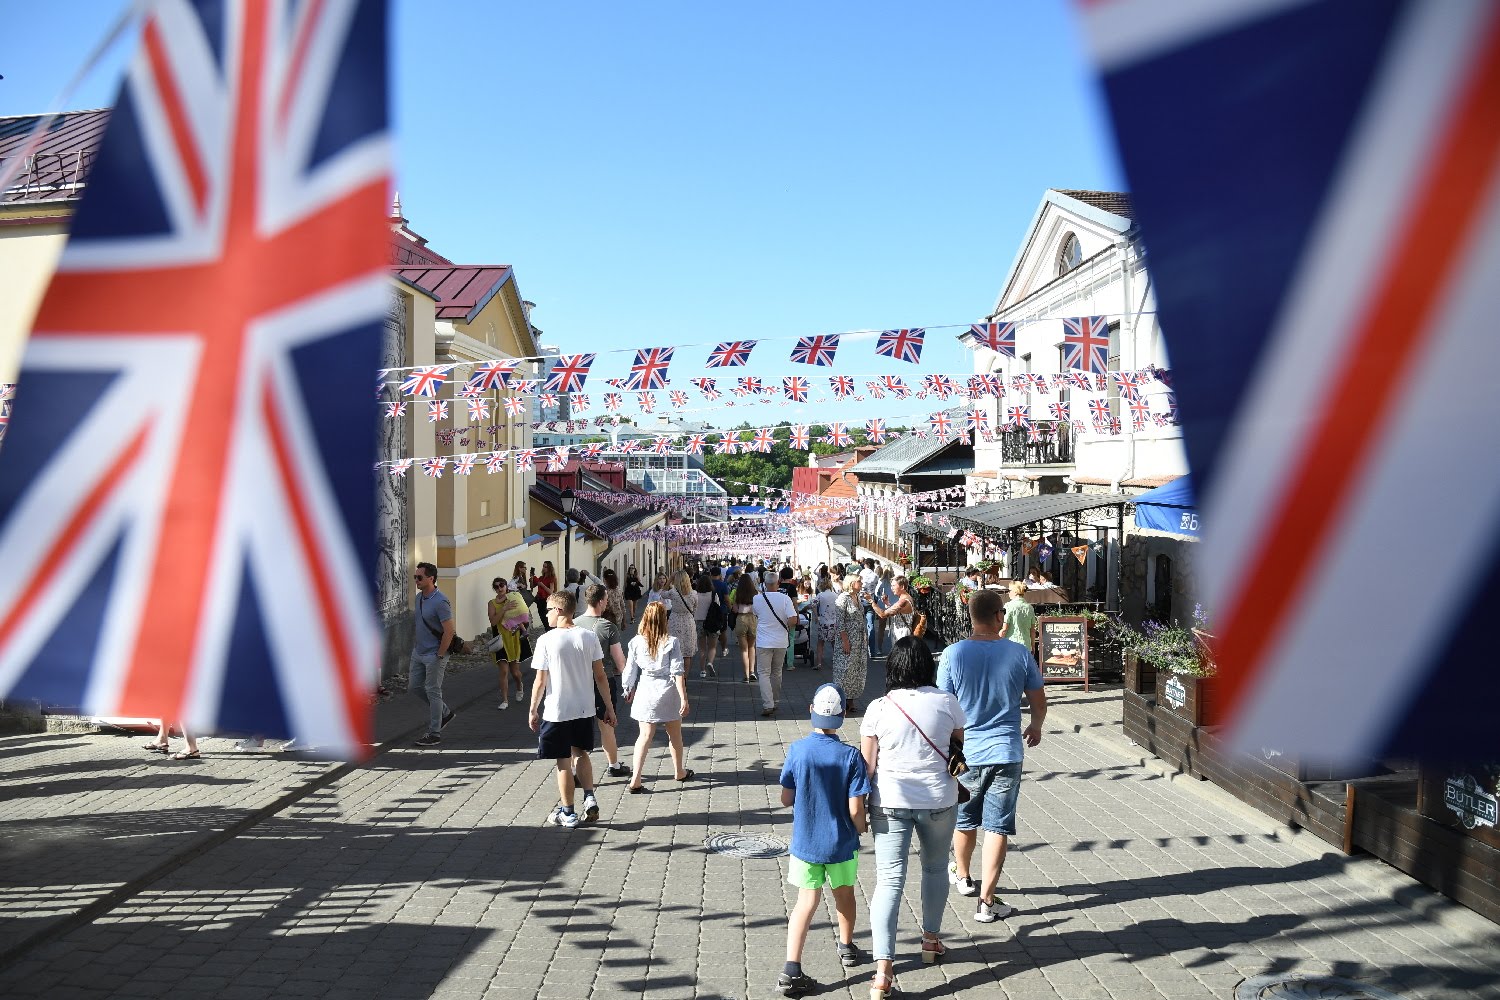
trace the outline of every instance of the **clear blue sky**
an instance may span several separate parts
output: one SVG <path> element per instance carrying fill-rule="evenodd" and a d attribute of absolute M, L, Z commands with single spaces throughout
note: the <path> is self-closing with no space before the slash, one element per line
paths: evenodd
<path fill-rule="evenodd" d="M 1060 0 L 956 2 L 924 8 L 887 2 L 418 3 L 396 2 L 394 48 L 398 186 L 410 224 L 444 254 L 463 263 L 512 263 L 546 342 L 581 351 L 976 321 L 988 310 L 1046 187 L 1117 189 L 1121 182 L 1111 140 L 1068 6 Z M 45 111 L 125 4 L 116 0 L 27 6 L 23 43 L 0 53 L 0 114 Z M 121 53 L 114 54 L 66 104 L 73 108 L 109 105 L 117 85 Z M 932 331 L 924 357 L 924 371 L 969 371 L 969 358 L 947 331 Z M 838 370 L 912 375 L 912 368 L 874 357 L 869 341 L 842 345 Z M 817 371 L 787 364 L 791 341 L 762 342 L 747 373 L 773 377 Z M 701 374 L 706 347 L 678 351 L 675 380 Z M 800 413 L 800 417 L 858 419 L 883 412 L 872 404 Z M 627 356 L 606 354 L 595 368 L 600 377 L 622 372 Z M 793 416 L 793 407 L 755 406 L 764 423 Z M 910 401 L 891 413 L 925 411 L 924 402 Z"/>

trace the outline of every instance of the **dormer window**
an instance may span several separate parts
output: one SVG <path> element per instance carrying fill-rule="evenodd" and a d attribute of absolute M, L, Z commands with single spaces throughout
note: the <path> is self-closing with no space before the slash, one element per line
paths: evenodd
<path fill-rule="evenodd" d="M 1058 250 L 1056 266 L 1057 276 L 1061 276 L 1076 268 L 1082 261 L 1081 246 L 1075 234 L 1070 232 L 1064 235 Z"/>

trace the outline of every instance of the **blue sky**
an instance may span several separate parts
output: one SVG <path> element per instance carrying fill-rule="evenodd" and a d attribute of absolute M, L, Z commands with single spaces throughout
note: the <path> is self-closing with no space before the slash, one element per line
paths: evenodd
<path fill-rule="evenodd" d="M 546 341 L 573 352 L 732 340 L 762 339 L 747 373 L 771 378 L 814 371 L 786 363 L 791 337 L 814 333 L 972 322 L 987 312 L 1046 187 L 1119 188 L 1112 143 L 1069 8 L 1059 0 L 948 3 L 924 8 L 892 3 L 423 3 L 401 0 L 393 8 L 397 182 L 410 224 L 444 254 L 463 263 L 512 263 Z M 35 113 L 49 106 L 125 4 L 86 0 L 28 7 L 25 45 L 0 54 L 0 114 Z M 116 52 L 65 104 L 75 108 L 111 104 L 123 52 Z M 922 371 L 969 371 L 969 357 L 946 330 L 929 332 Z M 837 371 L 911 375 L 912 367 L 873 357 L 873 341 L 843 344 Z M 675 381 L 701 374 L 707 348 L 684 348 L 673 365 Z M 854 420 L 882 413 L 882 403 L 838 407 L 837 416 Z M 629 355 L 600 355 L 599 376 L 622 372 Z M 759 406 L 763 423 L 794 416 L 794 407 Z M 832 418 L 826 406 L 798 417 Z"/>

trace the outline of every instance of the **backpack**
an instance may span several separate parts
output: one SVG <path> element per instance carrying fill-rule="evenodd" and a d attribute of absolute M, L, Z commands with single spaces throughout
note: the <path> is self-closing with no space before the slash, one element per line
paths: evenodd
<path fill-rule="evenodd" d="M 711 595 L 711 604 L 705 615 L 704 626 L 704 631 L 717 633 L 723 631 L 725 620 L 724 610 L 716 593 Z"/>

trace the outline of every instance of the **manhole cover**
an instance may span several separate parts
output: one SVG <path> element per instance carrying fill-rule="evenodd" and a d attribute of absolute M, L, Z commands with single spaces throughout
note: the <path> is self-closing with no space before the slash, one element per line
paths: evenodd
<path fill-rule="evenodd" d="M 789 854 L 789 847 L 786 841 L 772 835 L 754 835 L 736 832 L 712 834 L 705 839 L 705 847 L 711 852 L 746 859 L 767 859 L 780 857 Z"/>
<path fill-rule="evenodd" d="M 1235 991 L 1235 1000 L 1402 1000 L 1399 996 L 1388 991 L 1347 979 L 1327 976 L 1275 975 L 1264 975 L 1245 980 Z"/>

